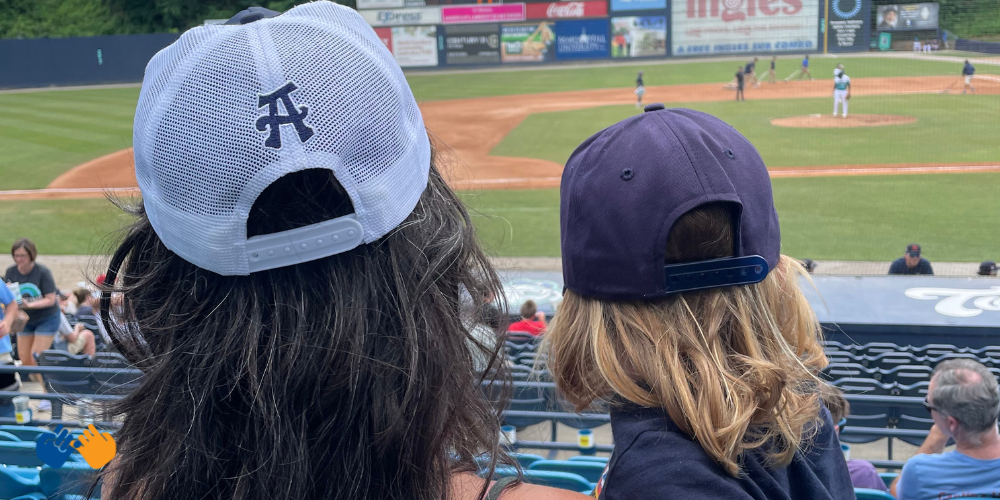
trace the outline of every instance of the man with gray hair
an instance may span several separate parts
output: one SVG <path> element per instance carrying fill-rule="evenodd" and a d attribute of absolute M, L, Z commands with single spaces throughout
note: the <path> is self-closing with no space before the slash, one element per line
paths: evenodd
<path fill-rule="evenodd" d="M 1000 497 L 1000 433 L 997 426 L 1000 413 L 1000 394 L 996 377 L 983 364 L 967 359 L 942 361 L 936 368 L 928 389 L 928 395 L 924 403 L 934 422 L 927 438 L 918 451 L 906 464 L 890 490 L 899 500 L 956 498 L 968 496 Z M 954 451 L 942 453 L 950 437 L 956 444 Z"/>

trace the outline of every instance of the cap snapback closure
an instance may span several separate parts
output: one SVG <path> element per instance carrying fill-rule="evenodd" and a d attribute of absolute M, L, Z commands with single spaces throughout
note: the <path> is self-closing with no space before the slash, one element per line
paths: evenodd
<path fill-rule="evenodd" d="M 702 289 L 751 284 L 763 281 L 770 270 L 766 260 L 762 256 L 756 255 L 740 257 L 716 259 L 698 262 L 664 265 L 664 286 L 663 293 L 669 294 Z"/>
<path fill-rule="evenodd" d="M 314 260 L 351 250 L 363 243 L 364 231 L 355 214 L 350 214 L 345 216 L 298 228 L 270 234 L 251 237 L 246 240 L 246 252 L 250 273 Z"/>

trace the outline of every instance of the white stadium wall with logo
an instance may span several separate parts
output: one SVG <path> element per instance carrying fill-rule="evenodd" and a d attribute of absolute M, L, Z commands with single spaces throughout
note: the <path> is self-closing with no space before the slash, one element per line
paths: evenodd
<path fill-rule="evenodd" d="M 819 31 L 821 0 L 673 0 L 671 11 L 672 56 L 754 53 L 791 52 L 812 52 L 822 48 L 819 44 Z"/>
<path fill-rule="evenodd" d="M 359 11 L 369 24 L 377 28 L 380 36 L 404 68 L 427 68 L 457 65 L 532 64 L 552 62 L 557 59 L 603 59 L 615 57 L 661 57 L 740 54 L 765 56 L 776 53 L 814 53 L 823 51 L 822 22 L 827 0 L 529 0 L 502 3 L 498 1 L 482 3 L 477 0 L 358 0 Z M 832 15 L 828 50 L 842 52 L 868 50 L 871 0 L 830 0 L 833 9 L 859 7 L 838 17 Z M 586 37 L 587 50 L 569 45 Z M 642 38 L 637 50 L 631 50 L 636 37 Z M 492 25 L 486 32 L 472 26 Z"/>

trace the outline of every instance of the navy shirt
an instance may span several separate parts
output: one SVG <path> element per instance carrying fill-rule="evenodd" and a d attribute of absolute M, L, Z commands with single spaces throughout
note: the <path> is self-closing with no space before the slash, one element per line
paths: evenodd
<path fill-rule="evenodd" d="M 888 274 L 893 275 L 934 275 L 930 262 L 927 259 L 921 258 L 917 266 L 913 268 L 909 268 L 906 264 L 905 257 L 902 257 L 892 262 Z"/>
<path fill-rule="evenodd" d="M 776 469 L 768 469 L 759 451 L 748 451 L 743 458 L 740 478 L 731 477 L 712 459 L 708 456 L 697 442 L 680 431 L 661 410 L 631 406 L 611 411 L 611 422 L 616 448 L 608 466 L 607 477 L 600 498 L 604 500 L 693 500 L 697 499 L 782 500 L 855 500 L 854 490 L 849 473 L 829 411 L 823 406 L 820 426 L 811 443 L 806 444 L 789 465 Z"/>
<path fill-rule="evenodd" d="M 742 72 L 738 72 L 735 74 L 737 81 L 738 87 L 742 88 L 744 85 L 744 73 Z"/>
<path fill-rule="evenodd" d="M 747 73 L 752 73 L 755 68 L 755 62 L 751 61 L 746 64 L 744 72 Z"/>
<path fill-rule="evenodd" d="M 773 59 L 770 63 L 770 69 L 774 70 L 775 68 L 775 62 Z"/>
<path fill-rule="evenodd" d="M 962 74 L 965 75 L 973 75 L 975 71 L 975 68 L 970 64 L 972 63 L 966 63 L 963 68 L 963 70 Z"/>
<path fill-rule="evenodd" d="M 636 83 L 637 87 L 644 86 L 644 83 L 643 78 L 640 74 L 638 77 L 637 75 Z"/>

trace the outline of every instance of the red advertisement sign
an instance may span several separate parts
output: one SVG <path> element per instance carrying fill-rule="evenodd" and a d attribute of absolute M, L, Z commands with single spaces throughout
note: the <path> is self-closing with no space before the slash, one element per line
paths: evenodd
<path fill-rule="evenodd" d="M 531 3 L 527 4 L 527 19 L 565 19 L 607 17 L 608 13 L 608 5 L 606 1 L 600 0 L 588 0 L 586 1 L 556 2 L 550 3 Z"/>
<path fill-rule="evenodd" d="M 520 21 L 525 20 L 525 3 L 513 3 L 511 4 L 477 5 L 471 6 L 445 6 L 441 8 L 442 24 L 450 24 L 482 23 L 495 22 Z"/>
<path fill-rule="evenodd" d="M 380 28 L 373 28 L 379 38 L 386 46 L 391 52 L 393 51 L 392 42 L 392 29 L 387 27 Z"/>

